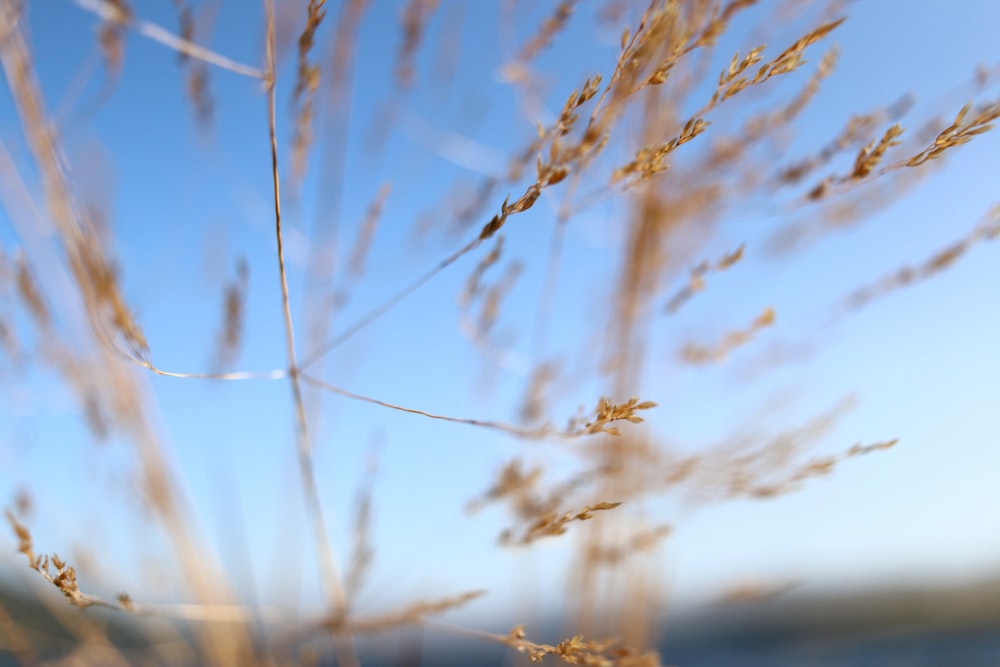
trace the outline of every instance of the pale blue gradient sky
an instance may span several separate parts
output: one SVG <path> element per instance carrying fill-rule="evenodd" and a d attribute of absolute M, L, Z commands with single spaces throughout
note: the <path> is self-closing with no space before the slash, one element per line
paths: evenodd
<path fill-rule="evenodd" d="M 648 502 L 644 511 L 678 526 L 659 554 L 664 579 L 680 600 L 706 600 L 746 577 L 818 587 L 886 581 L 951 580 L 994 573 L 1000 558 L 1000 534 L 989 521 L 1000 509 L 997 396 L 1000 391 L 996 247 L 983 243 L 936 280 L 893 294 L 831 327 L 823 324 L 840 297 L 902 265 L 918 263 L 966 234 L 996 201 L 1000 135 L 986 134 L 960 150 L 905 198 L 849 232 L 834 234 L 781 263 L 769 258 L 764 245 L 776 222 L 776 203 L 759 201 L 730 213 L 706 247 L 708 258 L 746 242 L 748 260 L 731 273 L 717 278 L 675 318 L 658 318 L 641 396 L 660 402 L 647 428 L 682 451 L 695 452 L 747 423 L 777 428 L 801 423 L 851 393 L 858 403 L 815 448 L 820 453 L 899 436 L 897 449 L 841 464 L 833 474 L 779 500 L 712 505 L 691 511 L 673 499 Z M 69 109 L 60 135 L 84 194 L 107 204 L 126 289 L 159 367 L 188 373 L 207 370 L 217 331 L 222 289 L 238 256 L 248 258 L 250 282 L 246 343 L 238 368 L 263 371 L 285 364 L 272 220 L 266 109 L 258 82 L 213 70 L 214 132 L 206 138 L 195 129 L 174 53 L 133 34 L 127 38 L 125 69 L 112 98 L 94 108 L 101 86 L 99 69 L 74 105 L 74 83 L 97 60 L 92 17 L 71 2 L 29 4 L 26 20 L 49 109 Z M 350 248 L 365 210 L 383 182 L 393 183 L 364 277 L 332 328 L 341 329 L 463 243 L 485 220 L 458 234 L 442 233 L 449 207 L 440 205 L 456 179 L 473 184 L 481 177 L 428 148 L 452 131 L 477 142 L 486 160 L 522 145 L 535 129 L 497 73 L 508 54 L 495 4 L 444 2 L 418 58 L 416 86 L 403 97 L 398 126 L 375 148 L 370 133 L 393 85 L 399 2 L 374 2 L 362 25 L 340 212 L 341 248 Z M 531 590 L 542 600 L 561 599 L 570 538 L 511 555 L 493 544 L 506 518 L 493 507 L 471 518 L 462 509 L 510 456 L 538 448 L 471 427 L 433 421 L 327 396 L 316 438 L 318 476 L 341 561 L 347 557 L 352 495 L 374 442 L 382 460 L 375 486 L 375 566 L 361 608 L 483 587 L 493 594 L 477 608 L 517 619 Z M 255 601 L 315 600 L 315 580 L 295 465 L 290 397 L 286 382 L 215 383 L 148 377 L 159 423 L 200 527 Z M 482 382 L 483 361 L 460 331 L 457 295 L 486 247 L 465 258 L 327 359 L 324 374 L 336 384 L 395 403 L 457 416 L 513 421 L 533 356 L 531 334 L 558 197 L 546 198 L 505 228 L 508 254 L 527 263 L 498 326 L 518 334 L 508 362 Z M 87 543 L 108 589 L 170 597 L 173 574 L 169 567 L 149 578 L 145 557 L 166 552 L 141 509 L 130 509 L 132 468 L 126 444 L 93 445 L 74 401 L 46 371 L 15 375 L 5 363 L 0 428 L 0 499 L 26 487 L 37 501 L 32 526 L 38 550 L 68 553 Z M 848 4 L 849 20 L 831 37 L 840 47 L 840 63 L 802 119 L 801 132 L 783 159 L 807 155 L 837 132 L 847 117 L 913 94 L 917 105 L 903 124 L 914 128 L 934 111 L 950 117 L 976 92 L 969 82 L 976 64 L 999 65 L 1000 4 L 987 0 L 966 3 L 885 1 Z M 588 210 L 570 225 L 548 352 L 581 350 L 590 307 L 607 308 L 615 274 L 606 248 L 618 248 L 623 208 L 607 206 Z M 686 369 L 671 356 L 682 341 L 740 326 L 770 303 L 779 313 L 778 325 L 759 342 L 809 340 L 819 351 L 807 360 L 755 383 L 740 379 L 754 347 L 715 370 Z M 619 34 L 598 28 L 591 8 L 583 6 L 539 65 L 547 73 L 545 102 L 551 115 L 587 75 L 610 71 Z M 213 3 L 212 48 L 246 63 L 260 63 L 262 22 L 254 4 Z M 321 191 L 315 154 L 301 200 L 286 202 L 288 255 L 295 316 L 301 318 L 304 256 Z M 755 14 L 736 21 L 708 72 L 718 71 L 737 47 L 743 52 L 761 40 L 748 27 Z M 0 95 L 0 134 L 20 164 L 25 160 L 16 115 L 6 87 Z M 554 419 L 594 402 L 603 388 L 587 380 L 553 407 Z M 457 39 L 461 54 L 451 81 L 428 75 L 445 39 Z M 176 20 L 168 3 L 136 4 L 139 16 L 170 27 Z M 289 137 L 286 107 L 292 69 L 286 67 L 279 100 L 280 139 Z M 804 31 L 801 22 L 768 37 L 772 56 Z M 438 230 L 420 240 L 413 230 L 424 211 L 436 210 Z M 526 10 L 516 34 L 522 42 L 547 12 Z M 4 215 L 0 237 L 6 250 L 20 245 Z M 816 45 L 794 86 L 804 80 L 826 46 Z M 776 396 L 784 399 L 778 412 L 763 410 Z"/>

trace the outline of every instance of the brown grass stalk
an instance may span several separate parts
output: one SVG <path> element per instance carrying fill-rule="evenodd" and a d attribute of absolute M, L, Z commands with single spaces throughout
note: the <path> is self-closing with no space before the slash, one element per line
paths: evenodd
<path fill-rule="evenodd" d="M 844 308 L 849 311 L 860 309 L 873 301 L 899 289 L 904 288 L 933 277 L 950 268 L 976 244 L 997 239 L 1000 235 L 1000 205 L 993 208 L 983 221 L 961 239 L 935 253 L 917 266 L 905 266 L 869 285 L 858 287 L 844 300 Z"/>
<path fill-rule="evenodd" d="M 624 420 L 636 423 L 644 421 L 634 412 L 655 407 L 655 402 L 640 402 L 635 397 L 622 404 L 613 404 L 605 398 L 600 398 L 591 421 L 571 420 L 568 428 L 560 430 L 548 425 L 535 428 L 528 428 L 502 422 L 449 416 L 407 407 L 349 391 L 303 373 L 300 377 L 302 382 L 346 398 L 432 419 L 474 426 L 504 432 L 522 439 L 533 440 L 572 438 L 601 433 L 620 436 L 621 432 L 617 427 L 607 426 L 611 423 Z"/>
<path fill-rule="evenodd" d="M 746 328 L 732 331 L 726 334 L 721 341 L 714 345 L 702 345 L 694 342 L 686 344 L 680 352 L 680 358 L 690 364 L 704 364 L 721 362 L 735 349 L 749 343 L 760 331 L 773 325 L 775 320 L 774 310 L 769 307 L 756 317 Z"/>
<path fill-rule="evenodd" d="M 107 348 L 107 327 L 112 327 L 138 354 L 147 349 L 144 336 L 130 315 L 107 259 L 75 208 L 67 177 L 62 169 L 55 137 L 47 117 L 34 74 L 30 52 L 17 26 L 17 18 L 8 2 L 0 5 L 0 31 L 6 35 L 0 42 L 0 58 L 31 152 L 40 172 L 47 203 L 60 240 L 66 250 L 69 264 L 94 337 Z M 108 354 L 105 369 L 106 377 L 102 389 L 116 413 L 123 429 L 135 445 L 149 498 L 170 537 L 172 545 L 196 594 L 204 602 L 213 603 L 230 595 L 222 575 L 210 566 L 182 514 L 182 503 L 175 489 L 158 441 L 147 423 L 141 402 L 143 394 L 131 376 L 117 366 Z M 206 659 L 213 664 L 227 664 L 234 660 L 252 660 L 253 653 L 246 634 L 209 629 L 200 635 Z"/>
<path fill-rule="evenodd" d="M 87 196 L 87 178 L 74 179 L 59 127 L 46 110 L 20 6 L 0 0 L 0 61 L 25 140 L 12 157 L 0 142 L 0 193 L 22 247 L 0 247 L 0 305 L 15 307 L 0 313 L 0 350 L 20 373 L 23 358 L 56 371 L 96 436 L 133 447 L 137 485 L 188 585 L 180 604 L 156 604 L 145 591 L 102 595 L 85 557 L 38 553 L 23 514 L 6 513 L 19 553 L 27 560 L 32 581 L 60 606 L 53 615 L 69 632 L 59 664 L 203 663 L 213 665 L 318 664 L 335 654 L 338 665 L 360 665 L 355 636 L 414 626 L 440 626 L 505 646 L 530 660 L 602 667 L 655 667 L 660 603 L 667 594 L 656 550 L 671 547 L 675 520 L 658 501 L 671 500 L 682 513 L 716 502 L 769 500 L 829 476 L 850 459 L 894 449 L 895 438 L 818 450 L 851 406 L 848 398 L 800 423 L 775 423 L 778 400 L 687 452 L 669 427 L 641 425 L 657 403 L 633 395 L 659 383 L 661 351 L 673 367 L 715 364 L 771 341 L 776 309 L 768 306 L 746 323 L 688 343 L 659 335 L 675 328 L 661 313 L 674 314 L 731 270 L 739 273 L 762 253 L 779 260 L 823 234 L 857 224 L 902 197 L 953 149 L 992 129 L 1000 114 L 997 100 L 969 103 L 948 119 L 902 126 L 909 99 L 853 118 L 796 162 L 783 159 L 836 63 L 835 46 L 799 77 L 787 77 L 844 22 L 842 2 L 748 12 L 758 0 L 609 0 L 595 11 L 621 37 L 610 59 L 553 103 L 539 56 L 547 48 L 558 63 L 575 57 L 569 25 L 573 12 L 592 9 L 574 0 L 553 2 L 538 27 L 525 25 L 513 0 L 500 7 L 501 78 L 537 131 L 505 141 L 509 155 L 483 142 L 510 136 L 491 126 L 470 129 L 460 100 L 454 128 L 423 130 L 404 105 L 439 104 L 439 127 L 453 121 L 443 85 L 416 94 L 416 64 L 439 0 L 403 0 L 400 26 L 369 26 L 366 0 L 339 2 L 336 25 L 328 26 L 326 0 L 299 0 L 280 10 L 276 0 L 264 0 L 264 69 L 251 67 L 196 44 L 193 14 L 187 0 L 172 0 L 180 20 L 179 35 L 139 18 L 128 0 L 73 0 L 97 18 L 99 55 L 111 77 L 123 69 L 130 32 L 172 48 L 187 70 L 189 93 L 203 117 L 212 109 L 206 85 L 215 67 L 261 81 L 267 120 L 270 201 L 281 306 L 282 368 L 232 372 L 244 338 L 268 327 L 250 323 L 246 264 L 226 286 L 208 374 L 159 369 L 115 259 L 109 202 Z M 439 594 L 369 614 L 374 555 L 375 463 L 359 476 L 342 562 L 332 536 L 319 466 L 327 394 L 368 405 L 347 415 L 414 423 L 396 413 L 490 431 L 516 448 L 466 505 L 470 513 L 486 507 L 507 513 L 497 527 L 500 546 L 526 550 L 560 538 L 573 552 L 566 569 L 566 632 L 552 643 L 530 640 L 522 624 L 505 634 L 451 628 L 432 617 L 459 610 L 485 593 Z M 159 432 L 149 391 L 162 385 L 144 373 L 178 379 L 287 381 L 294 424 L 295 472 L 323 607 L 299 620 L 276 608 L 236 603 L 256 593 L 233 557 L 220 564 L 199 533 Z M 350 391 L 328 353 L 358 336 L 463 258 L 483 250 L 463 267 L 454 317 L 476 358 L 531 377 L 500 377 L 526 390 L 514 422 L 453 416 Z M 452 250 L 341 325 L 341 311 L 366 279 L 383 286 L 401 266 L 366 271 L 376 232 L 408 220 L 381 220 L 394 174 L 371 181 L 370 164 L 404 173 L 400 216 L 411 197 L 434 194 L 440 173 L 423 179 L 399 145 L 380 164 L 372 142 L 355 147 L 352 109 L 368 109 L 372 62 L 383 63 L 393 89 L 374 121 L 382 137 L 419 135 L 430 155 L 484 175 L 477 183 L 459 175 L 466 198 L 434 197 L 424 225 Z M 1000 237 L 1000 206 L 977 227 L 925 258 L 857 287 L 835 306 L 837 319 L 954 267 L 975 247 Z M 99 607 L 172 628 L 149 649 L 118 649 Z M 304 184 L 311 150 L 321 150 L 313 225 L 296 239 L 288 197 Z M 338 246 L 344 199 L 381 183 L 347 245 Z M 288 134 L 280 133 L 278 41 L 289 43 Z M 777 21 L 810 20 L 773 55 L 761 45 Z M 399 35 L 396 59 L 373 58 L 368 35 Z M 721 37 L 745 11 L 751 37 L 720 52 Z M 41 662 L 32 639 L 6 643 L 27 664 Z M 733 226 L 759 214 L 776 224 L 748 235 Z M 819 350 L 825 329 L 801 345 L 776 345 L 782 353 Z M 281 512 L 279 567 L 286 567 L 290 524 Z M 0 610 L 0 634 L 20 633 L 21 619 Z M 584 319 L 561 320 L 565 298 L 578 299 Z M 992 72 L 979 68 L 974 96 L 986 96 Z M 522 253 L 546 263 L 544 276 L 520 263 Z M 299 278 L 304 286 L 300 318 L 291 313 Z M 601 398 L 570 413 L 579 393 Z M 350 453 L 344 440 L 329 454 L 338 462 Z M 138 561 L 139 575 L 154 577 L 153 564 Z M 358 147 L 369 163 L 347 165 Z M 521 333 L 531 326 L 534 334 L 525 354 Z M 580 265 L 566 264 L 562 255 L 579 251 Z M 565 272 L 581 284 L 558 285 Z M 409 567 L 424 555 L 403 553 Z M 497 83 L 491 71 L 475 84 Z M 465 142 L 459 158 L 448 143 Z M 783 362 L 767 358 L 765 372 Z"/>
<path fill-rule="evenodd" d="M 427 24 L 439 5 L 439 0 L 407 0 L 402 17 L 402 40 L 397 54 L 395 71 L 396 80 L 401 87 L 406 88 L 412 85 L 415 71 L 414 62 L 417 51 L 422 41 Z"/>
<path fill-rule="evenodd" d="M 313 529 L 321 582 L 328 601 L 335 613 L 342 613 L 346 608 L 346 598 L 338 572 L 327 532 L 323 509 L 316 482 L 312 447 L 302 394 L 299 369 L 296 358 L 294 328 L 291 314 L 282 230 L 280 185 L 275 114 L 276 81 L 275 34 L 274 0 L 265 0 L 267 19 L 266 54 L 268 76 L 267 82 L 268 133 L 270 141 L 275 231 L 285 333 L 289 383 L 291 388 L 296 418 L 297 449 L 300 476 L 307 509 Z M 352 649 L 345 654 L 350 664 L 357 663 L 357 658 Z"/>

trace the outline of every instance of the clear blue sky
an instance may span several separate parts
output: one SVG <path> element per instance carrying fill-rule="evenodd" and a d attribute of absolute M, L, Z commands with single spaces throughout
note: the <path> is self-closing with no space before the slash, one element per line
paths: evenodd
<path fill-rule="evenodd" d="M 950 581 L 995 573 L 1000 557 L 1000 535 L 989 519 L 1000 510 L 998 396 L 997 247 L 981 243 L 937 279 L 892 294 L 832 326 L 826 323 L 841 297 L 905 264 L 916 264 L 965 235 L 996 202 L 1000 134 L 990 133 L 961 148 L 896 204 L 785 259 L 768 255 L 767 241 L 789 218 L 763 197 L 735 209 L 680 271 L 746 243 L 747 260 L 710 283 L 678 316 L 656 318 L 641 396 L 660 404 L 643 427 L 681 453 L 695 453 L 742 428 L 777 429 L 802 423 L 852 394 L 856 406 L 814 445 L 816 454 L 898 437 L 896 449 L 845 462 L 830 476 L 778 500 L 690 506 L 669 495 L 644 505 L 647 516 L 677 525 L 660 552 L 663 577 L 680 601 L 709 599 L 744 578 L 825 588 L 876 582 Z M 123 283 L 160 368 L 184 372 L 208 371 L 219 324 L 223 288 L 239 256 L 247 259 L 250 277 L 245 346 L 236 367 L 265 371 L 285 365 L 272 217 L 266 107 L 259 83 L 219 69 L 210 72 L 215 118 L 207 135 L 195 126 L 175 52 L 129 33 L 122 76 L 105 101 L 93 16 L 68 2 L 29 3 L 25 19 L 47 105 L 60 119 L 60 137 L 83 199 L 100 202 L 114 231 Z M 495 3 L 443 2 L 419 51 L 414 88 L 401 96 L 395 126 L 379 142 L 373 131 L 392 96 L 400 3 L 376 1 L 361 23 L 343 182 L 337 189 L 319 179 L 319 155 L 298 199 L 285 200 L 293 313 L 301 323 L 305 260 L 314 226 L 339 211 L 339 253 L 346 258 L 369 204 L 385 181 L 393 184 L 363 277 L 331 325 L 339 331 L 468 240 L 485 220 L 455 232 L 447 198 L 457 181 L 474 185 L 533 135 L 535 120 L 550 121 L 570 91 L 592 73 L 610 74 L 619 33 L 599 26 L 589 3 L 581 3 L 567 30 L 537 62 L 543 74 L 543 117 L 529 118 L 498 70 L 512 52 Z M 528 590 L 545 599 L 560 599 L 571 536 L 511 554 L 493 545 L 507 518 L 495 507 L 470 517 L 462 510 L 512 455 L 531 461 L 572 461 L 552 448 L 325 395 L 316 435 L 317 472 L 339 558 L 348 557 L 352 497 L 373 446 L 381 457 L 374 493 L 376 562 L 361 608 L 483 587 L 492 594 L 479 608 L 516 621 Z M 149 376 L 155 416 L 201 530 L 256 602 L 315 600 L 315 581 L 294 456 L 292 408 L 285 381 L 216 383 Z M 89 548 L 90 566 L 77 568 L 83 586 L 170 598 L 173 566 L 146 572 L 140 563 L 171 560 L 135 499 L 133 464 L 126 443 L 93 444 L 73 398 L 50 372 L 1 361 L 0 498 L 8 503 L 22 487 L 36 500 L 31 525 L 38 549 L 69 555 Z M 513 422 L 536 352 L 531 340 L 558 197 L 544 197 L 530 213 L 512 218 L 505 229 L 508 255 L 527 265 L 506 302 L 497 328 L 513 342 L 507 355 L 487 362 L 462 333 L 457 297 L 486 246 L 460 261 L 325 360 L 324 378 L 358 393 L 437 413 Z M 1000 5 L 994 2 L 898 2 L 847 3 L 848 21 L 806 56 L 810 63 L 788 85 L 801 84 L 830 40 L 840 46 L 840 58 L 778 164 L 808 154 L 834 135 L 848 117 L 913 94 L 917 104 L 901 123 L 916 132 L 922 119 L 941 113 L 944 125 L 973 95 L 996 99 L 997 85 L 978 93 L 970 83 L 976 64 L 999 67 Z M 608 313 L 625 209 L 611 204 L 586 211 L 570 224 L 546 356 L 561 353 L 567 365 L 593 341 L 593 312 Z M 214 51 L 260 66 L 263 21 L 251 2 L 205 3 L 196 14 Z M 737 327 L 774 305 L 779 323 L 720 367 L 692 369 L 676 362 L 678 345 Z M 707 71 L 719 72 L 732 54 L 766 41 L 772 56 L 807 29 L 802 20 L 763 38 L 752 28 L 758 12 L 736 22 Z M 760 381 L 744 377 L 754 358 L 778 341 L 809 343 L 808 358 Z M 29 164 L 7 87 L 0 94 L 0 136 L 20 166 Z M 560 421 L 605 390 L 590 378 L 569 385 L 551 416 Z M 289 138 L 290 50 L 279 83 L 279 140 Z M 135 3 L 139 17 L 175 29 L 170 3 Z M 515 40 L 524 42 L 547 12 L 520 4 Z M 23 243 L 2 213 L 0 239 L 8 255 Z M 450 76 L 435 72 L 452 48 L 460 51 Z M 739 119 L 722 113 L 705 138 Z"/>

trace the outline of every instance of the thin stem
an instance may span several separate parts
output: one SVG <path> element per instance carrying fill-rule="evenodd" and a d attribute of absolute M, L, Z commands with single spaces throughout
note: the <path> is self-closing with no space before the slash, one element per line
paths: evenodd
<path fill-rule="evenodd" d="M 342 344 L 379 319 L 397 305 L 449 266 L 465 255 L 479 247 L 482 242 L 482 238 L 478 237 L 456 251 L 388 299 L 341 333 L 329 340 L 307 355 L 298 369 L 303 370 L 317 361 L 323 356 Z"/>
<path fill-rule="evenodd" d="M 468 418 L 461 418 L 438 414 L 399 405 L 349 391 L 302 373 L 301 378 L 302 382 L 344 397 L 349 399 L 368 403 L 394 410 L 421 416 L 432 419 L 481 427 L 506 433 L 525 439 L 568 438 L 584 435 L 584 431 L 560 431 L 546 426 L 535 428 L 525 428 L 502 422 Z"/>
<path fill-rule="evenodd" d="M 174 34 L 156 24 L 146 21 L 123 16 L 121 10 L 106 0 L 72 0 L 80 7 L 97 15 L 106 21 L 130 27 L 140 34 L 188 56 L 241 75 L 257 79 L 265 79 L 266 73 L 259 69 L 243 64 Z"/>
<path fill-rule="evenodd" d="M 288 372 L 296 414 L 297 430 L 297 447 L 301 479 L 308 511 L 312 522 L 322 585 L 336 613 L 341 613 L 345 606 L 345 595 L 340 581 L 328 536 L 315 478 L 313 455 L 299 377 L 294 340 L 294 329 L 291 315 L 281 222 L 281 208 L 276 131 L 276 78 L 275 15 L 274 0 L 265 0 L 267 23 L 266 51 L 267 69 L 266 81 L 267 89 L 268 124 L 271 154 L 275 226 L 288 364 Z"/>
<path fill-rule="evenodd" d="M 64 251 L 94 339 L 101 342 L 106 340 L 103 324 L 107 317 L 107 292 L 117 299 L 117 284 L 95 286 L 101 275 L 95 276 L 94 267 L 109 266 L 103 247 L 88 237 L 72 198 L 69 178 L 64 171 L 60 148 L 44 105 L 28 46 L 17 25 L 19 18 L 14 2 L 0 0 L 0 59 L 11 95 L 20 118 L 27 145 L 38 171 L 58 242 Z M 141 389 L 123 367 L 109 362 L 105 368 L 108 397 L 118 410 L 123 434 L 133 440 L 140 463 L 143 487 L 152 506 L 163 523 L 187 579 L 198 596 L 206 602 L 232 598 L 232 591 L 193 532 L 193 527 L 182 511 L 183 499 L 172 480 L 170 467 L 146 416 Z M 227 665 L 238 659 L 244 665 L 253 653 L 247 634 L 228 629 L 223 633 L 217 628 L 198 633 L 206 664 Z M 99 353 L 107 353 L 104 345 L 96 347 Z M 101 357 L 111 362 L 112 356 Z"/>
<path fill-rule="evenodd" d="M 260 380 L 277 380 L 286 378 L 289 374 L 286 369 L 274 369 L 267 371 L 238 371 L 219 373 L 184 373 L 161 370 L 150 361 L 119 349 L 116 345 L 112 344 L 111 348 L 126 360 L 144 368 L 158 376 L 186 379 L 195 379 L 225 381 Z M 110 336 L 106 339 L 111 341 Z"/>
<path fill-rule="evenodd" d="M 129 359 L 159 376 L 187 379 L 196 379 L 226 381 L 257 380 L 275 380 L 284 379 L 290 375 L 286 369 L 275 369 L 268 371 L 238 371 L 222 373 L 184 373 L 165 371 L 156 367 L 152 363 L 131 357 Z"/>

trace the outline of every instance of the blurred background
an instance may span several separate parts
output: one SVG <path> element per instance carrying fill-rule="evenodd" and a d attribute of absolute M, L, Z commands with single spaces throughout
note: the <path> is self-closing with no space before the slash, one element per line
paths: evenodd
<path fill-rule="evenodd" d="M 999 135 L 989 131 L 932 162 L 810 199 L 822 178 L 851 172 L 860 149 L 898 122 L 906 131 L 883 165 L 915 155 L 972 102 L 969 117 L 998 104 L 1000 6 L 993 2 L 763 3 L 736 12 L 715 46 L 686 57 L 657 92 L 626 108 L 598 159 L 506 222 L 501 234 L 450 261 L 509 200 L 516 201 L 535 178 L 536 139 L 590 76 L 611 80 L 626 25 L 634 35 L 647 3 L 442 2 L 329 3 L 308 58 L 321 68 L 311 115 L 313 141 L 303 159 L 294 149 L 307 95 L 295 91 L 306 2 L 278 3 L 277 125 L 288 282 L 299 355 L 311 376 L 344 391 L 304 387 L 318 492 L 336 561 L 357 562 L 359 524 L 372 556 L 352 606 L 361 615 L 483 588 L 489 592 L 444 619 L 502 634 L 521 622 L 559 638 L 587 586 L 628 607 L 629 575 L 587 576 L 587 549 L 611 537 L 648 536 L 621 570 L 641 572 L 644 610 L 668 639 L 664 658 L 681 664 L 737 664 L 724 647 L 753 635 L 851 636 L 825 653 L 759 653 L 770 664 L 880 664 L 881 639 L 855 640 L 866 627 L 918 632 L 997 631 L 1000 548 L 996 397 L 1000 388 L 995 248 Z M 262 80 L 180 55 L 149 37 L 156 25 L 259 71 L 264 70 L 264 11 L 235 2 L 135 3 L 130 26 L 106 38 L 108 3 L 83 1 L 20 4 L 15 28 L 24 37 L 75 200 L 93 224 L 156 368 L 176 373 L 263 372 L 239 381 L 165 377 L 115 356 L 135 386 L 190 534 L 234 584 L 237 602 L 258 614 L 320 615 L 324 601 L 296 451 L 295 409 L 287 379 L 277 376 L 287 363 L 275 234 L 267 101 Z M 78 304 L 11 80 L 9 43 L 0 102 L 1 197 L 0 499 L 30 528 L 37 553 L 58 553 L 75 565 L 81 589 L 111 599 L 124 590 L 136 601 L 164 605 L 190 602 L 190 585 L 157 516 L 131 437 L 101 400 L 105 368 Z M 766 63 L 811 30 L 845 16 L 847 20 L 803 50 L 804 64 L 704 113 L 709 129 L 672 153 L 656 182 L 626 189 L 611 176 L 643 146 L 663 142 L 710 98 L 731 59 L 763 44 Z M 520 535 L 523 517 L 489 496 L 504 468 L 536 475 L 540 489 L 569 488 L 559 513 L 606 501 L 624 504 L 529 545 L 501 545 L 504 529 Z M 977 636 L 889 653 L 885 664 L 995 664 L 1000 647 Z M 590 421 L 600 396 L 656 402 L 618 436 L 526 437 Z M 616 447 L 641 451 L 661 477 L 632 488 L 573 482 Z M 0 579 L 16 601 L 3 607 L 15 617 L 42 593 L 10 530 L 0 533 Z M 675 224 L 658 237 L 655 265 L 636 261 L 651 189 Z M 819 79 L 810 103 L 791 118 L 773 118 L 759 141 L 750 122 L 788 104 Z M 357 399 L 358 395 L 441 416 L 509 424 L 508 430 L 440 420 Z M 528 56 L 527 44 L 563 6 L 571 8 L 544 47 Z M 42 325 L 20 276 L 29 275 L 50 314 Z M 812 160 L 821 163 L 801 182 L 782 177 Z M 653 267 L 632 285 L 642 298 L 626 290 L 630 268 Z M 522 174 L 510 171 L 528 147 Z"/>

